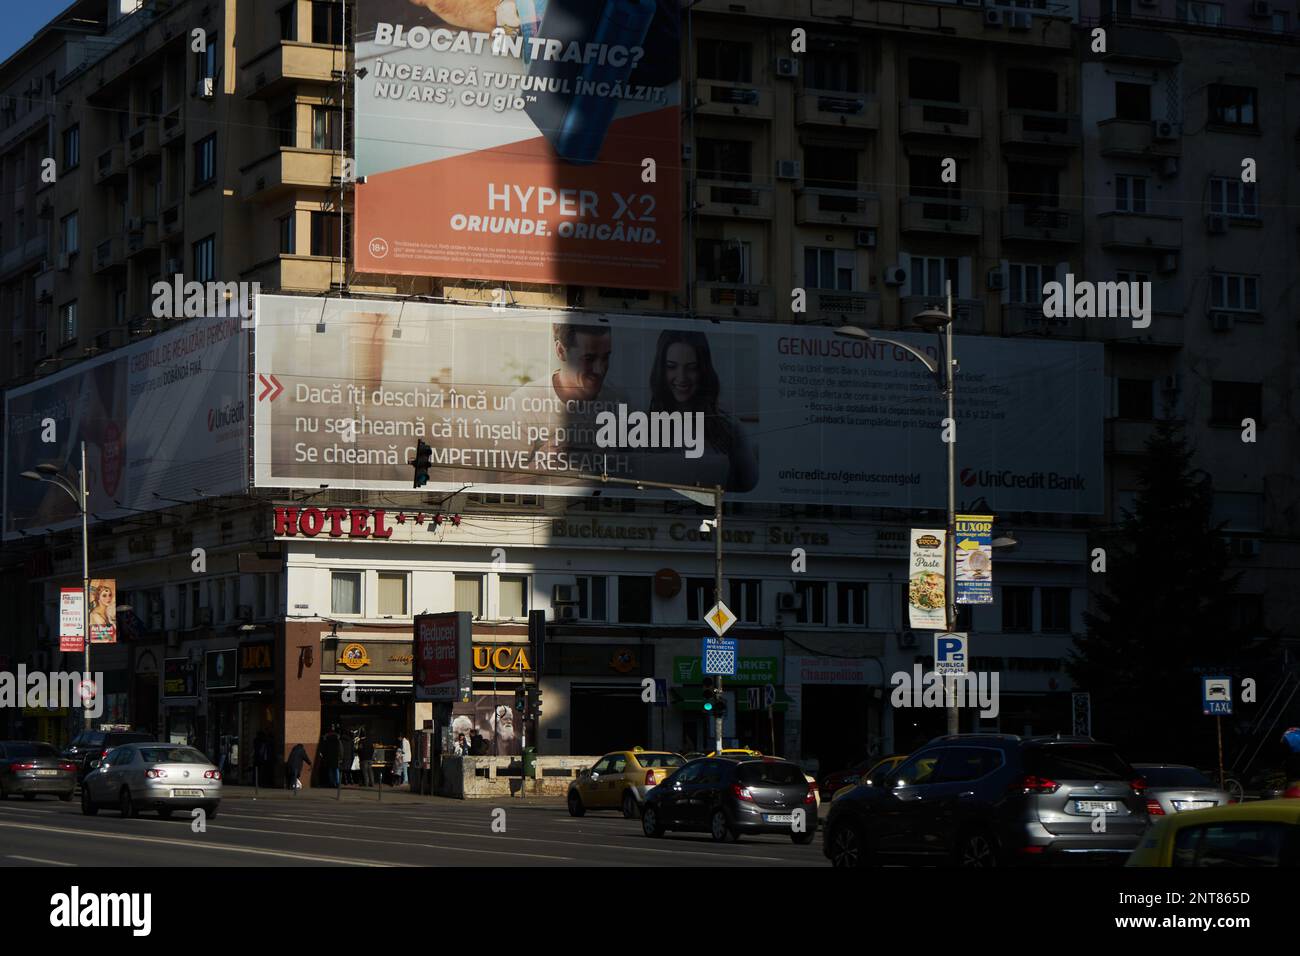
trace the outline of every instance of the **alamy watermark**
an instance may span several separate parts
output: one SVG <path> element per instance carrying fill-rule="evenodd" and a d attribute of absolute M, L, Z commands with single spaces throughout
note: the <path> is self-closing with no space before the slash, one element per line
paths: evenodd
<path fill-rule="evenodd" d="M 171 280 L 158 280 L 153 286 L 152 315 L 158 319 L 173 319 L 203 317 L 239 318 L 246 322 L 253 317 L 256 297 L 260 294 L 260 282 L 186 282 L 181 274 L 175 274 Z"/>
<path fill-rule="evenodd" d="M 1064 283 L 1054 281 L 1044 284 L 1042 308 L 1045 318 L 1129 318 L 1133 320 L 1133 328 L 1146 328 L 1150 326 L 1152 313 L 1152 294 L 1150 282 L 1096 282 L 1086 281 L 1076 282 L 1073 274 L 1066 274 Z"/>
<path fill-rule="evenodd" d="M 619 403 L 616 411 L 602 411 L 596 415 L 596 445 L 602 448 L 685 448 L 685 458 L 697 459 L 703 456 L 705 437 L 705 416 L 703 412 L 629 411 L 627 404 Z"/>
<path fill-rule="evenodd" d="M 999 696 L 1000 677 L 998 672 L 968 672 L 958 675 L 943 676 L 933 671 L 923 672 L 921 664 L 915 664 L 911 673 L 899 671 L 892 675 L 890 683 L 894 687 L 890 702 L 895 708 L 910 707 L 946 708 L 953 699 L 959 707 L 978 707 L 981 718 L 994 719 L 1000 713 Z"/>
<path fill-rule="evenodd" d="M 16 673 L 7 671 L 0 672 L 0 708 L 16 708 L 63 709 L 84 708 L 86 717 L 97 718 L 103 715 L 103 695 L 97 691 L 103 684 L 103 672 L 96 672 L 89 678 L 82 672 L 61 672 L 28 671 L 25 665 L 19 664 Z"/>

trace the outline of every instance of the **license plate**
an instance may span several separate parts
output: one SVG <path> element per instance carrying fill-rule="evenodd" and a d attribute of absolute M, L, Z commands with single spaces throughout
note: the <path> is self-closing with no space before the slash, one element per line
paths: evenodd
<path fill-rule="evenodd" d="M 1093 813 L 1097 812 L 1114 813 L 1118 813 L 1118 801 L 1075 800 L 1076 812 L 1085 813 Z"/>
<path fill-rule="evenodd" d="M 171 794 L 175 797 L 200 797 L 204 795 L 204 791 L 200 789 L 173 789 Z"/>
<path fill-rule="evenodd" d="M 35 775 L 45 777 L 56 776 L 61 772 L 54 769 L 41 769 L 34 772 L 37 774 Z"/>
<path fill-rule="evenodd" d="M 764 821 L 768 823 L 793 823 L 793 814 L 764 814 Z"/>
<path fill-rule="evenodd" d="M 1205 801 L 1174 801 L 1174 806 L 1177 811 L 1187 811 L 1201 809 L 1216 806 L 1215 801 L 1203 800 Z"/>

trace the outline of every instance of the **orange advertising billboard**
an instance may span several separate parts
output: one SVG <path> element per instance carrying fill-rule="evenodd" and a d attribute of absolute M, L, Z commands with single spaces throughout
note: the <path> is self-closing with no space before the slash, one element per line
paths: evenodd
<path fill-rule="evenodd" d="M 675 0 L 420 0 L 358 0 L 356 45 L 356 268 L 361 272 L 672 290 L 679 289 L 681 196 L 679 11 Z"/>

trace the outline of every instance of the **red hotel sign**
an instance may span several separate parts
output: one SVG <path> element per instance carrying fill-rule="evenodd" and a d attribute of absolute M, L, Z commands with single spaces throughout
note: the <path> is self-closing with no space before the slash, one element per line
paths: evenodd
<path fill-rule="evenodd" d="M 392 536 L 393 528 L 385 526 L 385 511 L 366 509 L 276 507 L 274 511 L 274 532 L 276 536 L 293 536 L 300 534 L 309 537 L 317 536 L 328 527 L 328 536 L 332 538 L 342 537 L 387 539 Z"/>

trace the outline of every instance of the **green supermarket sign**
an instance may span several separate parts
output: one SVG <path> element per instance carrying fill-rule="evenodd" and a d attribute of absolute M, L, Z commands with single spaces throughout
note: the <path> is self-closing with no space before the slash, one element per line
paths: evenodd
<path fill-rule="evenodd" d="M 742 657 L 738 661 L 737 677 L 724 679 L 741 684 L 777 684 L 778 659 L 774 657 Z M 673 676 L 677 684 L 686 685 L 698 683 L 702 680 L 701 659 L 697 657 L 673 657 Z"/>

